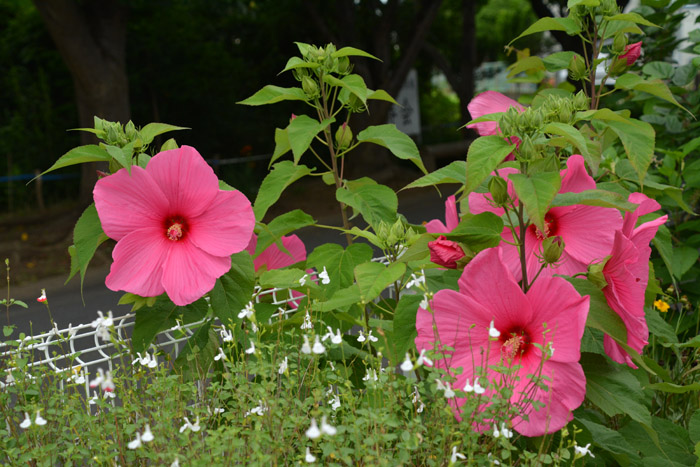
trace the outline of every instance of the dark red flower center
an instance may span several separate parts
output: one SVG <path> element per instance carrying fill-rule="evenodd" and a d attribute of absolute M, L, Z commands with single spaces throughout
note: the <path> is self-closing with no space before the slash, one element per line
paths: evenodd
<path fill-rule="evenodd" d="M 517 327 L 501 333 L 499 340 L 501 344 L 501 352 L 506 362 L 510 362 L 525 355 L 529 350 L 531 343 L 530 337 L 524 328 Z"/>
<path fill-rule="evenodd" d="M 182 216 L 171 216 L 166 218 L 164 222 L 165 234 L 166 238 L 172 241 L 179 241 L 184 239 L 188 231 L 188 224 Z"/>
<path fill-rule="evenodd" d="M 548 212 L 544 218 L 544 232 L 540 231 L 533 223 L 530 227 L 531 231 L 538 239 L 542 240 L 551 236 L 556 236 L 558 232 L 558 222 L 555 216 Z"/>

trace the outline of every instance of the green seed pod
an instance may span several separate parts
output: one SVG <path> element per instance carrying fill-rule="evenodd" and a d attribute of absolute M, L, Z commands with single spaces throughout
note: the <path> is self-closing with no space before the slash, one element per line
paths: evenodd
<path fill-rule="evenodd" d="M 347 123 L 343 123 L 337 130 L 335 134 L 335 140 L 336 144 L 339 149 L 345 149 L 349 147 L 352 143 L 353 137 L 353 133 Z"/>
<path fill-rule="evenodd" d="M 312 99 L 319 96 L 319 89 L 317 84 L 312 79 L 305 75 L 302 79 L 302 88 L 308 97 Z"/>
<path fill-rule="evenodd" d="M 599 288 L 601 289 L 607 286 L 607 282 L 604 277 L 603 272 L 604 267 L 610 257 L 609 256 L 601 262 L 589 265 L 588 270 L 587 276 L 589 280 Z"/>
<path fill-rule="evenodd" d="M 563 241 L 560 236 L 555 236 L 551 237 L 548 237 L 543 240 L 542 247 L 542 259 L 544 263 L 549 265 L 557 263 L 561 257 L 565 246 Z"/>
<path fill-rule="evenodd" d="M 583 59 L 580 55 L 574 54 L 571 59 L 569 63 L 568 70 L 571 74 L 571 76 L 574 80 L 581 81 L 585 79 L 588 73 L 588 71 Z"/>
<path fill-rule="evenodd" d="M 613 53 L 617 54 L 621 54 L 623 53 L 628 42 L 626 34 L 622 33 L 623 32 L 618 32 L 615 36 L 612 48 Z"/>
<path fill-rule="evenodd" d="M 493 201 L 496 206 L 501 207 L 505 206 L 510 200 L 508 193 L 506 180 L 497 175 L 495 175 L 489 180 L 488 187 L 490 193 Z"/>
<path fill-rule="evenodd" d="M 588 110 L 590 106 L 590 100 L 583 91 L 579 91 L 574 97 L 573 103 L 575 110 L 579 111 Z"/>

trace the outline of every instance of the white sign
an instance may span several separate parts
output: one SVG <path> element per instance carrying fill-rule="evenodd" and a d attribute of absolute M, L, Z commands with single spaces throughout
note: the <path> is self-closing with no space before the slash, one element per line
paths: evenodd
<path fill-rule="evenodd" d="M 420 140 L 421 130 L 421 125 L 418 93 L 417 72 L 415 69 L 411 69 L 407 76 L 405 81 L 396 98 L 396 100 L 400 106 L 392 105 L 388 117 L 388 122 L 395 124 L 398 129 L 407 134 L 416 137 Z"/>

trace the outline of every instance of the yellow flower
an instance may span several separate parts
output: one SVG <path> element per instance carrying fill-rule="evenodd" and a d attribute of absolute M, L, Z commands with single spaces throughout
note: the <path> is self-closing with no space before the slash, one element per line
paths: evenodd
<path fill-rule="evenodd" d="M 659 311 L 663 313 L 667 312 L 670 307 L 668 303 L 661 299 L 654 301 L 654 305 Z"/>

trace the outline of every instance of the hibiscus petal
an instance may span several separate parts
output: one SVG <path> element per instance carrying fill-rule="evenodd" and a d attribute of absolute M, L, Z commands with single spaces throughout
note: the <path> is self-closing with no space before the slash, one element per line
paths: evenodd
<path fill-rule="evenodd" d="M 488 114 L 500 112 L 505 112 L 511 107 L 515 107 L 520 111 L 524 110 L 524 107 L 516 101 L 500 93 L 493 91 L 486 91 L 473 98 L 468 105 L 468 110 L 472 118 L 475 119 Z M 498 133 L 498 122 L 488 121 L 490 122 L 483 122 L 467 125 L 467 128 L 474 128 L 481 136 L 490 135 L 494 135 Z"/>
<path fill-rule="evenodd" d="M 544 336 L 544 342 L 551 342 L 554 351 L 550 361 L 563 362 L 578 362 L 580 358 L 580 346 L 589 309 L 589 296 L 582 297 L 568 281 L 558 277 L 539 277 L 531 286 L 526 295 L 537 317 L 528 326 L 531 335 L 538 333 Z"/>
<path fill-rule="evenodd" d="M 169 202 L 157 184 L 145 170 L 137 166 L 132 166 L 130 175 L 126 169 L 121 169 L 114 174 L 98 180 L 94 188 L 93 193 L 96 208 L 104 231 L 107 236 L 118 241 L 135 230 L 148 227 L 162 227 L 164 237 L 165 229 L 162 225 L 165 216 L 169 208 Z"/>
<path fill-rule="evenodd" d="M 202 213 L 198 216 L 189 218 L 189 228 L 188 239 L 203 251 L 215 256 L 227 256 L 242 251 L 249 244 L 255 224 L 255 217 L 249 200 L 240 191 L 225 191 L 217 189 L 217 193 L 215 197 Z"/>
<path fill-rule="evenodd" d="M 633 362 L 629 355 L 620 344 L 615 341 L 611 336 L 605 335 L 604 338 L 604 349 L 606 354 L 614 361 L 621 364 L 625 364 L 634 369 L 638 368 Z"/>
<path fill-rule="evenodd" d="M 162 266 L 168 254 L 170 240 L 165 237 L 159 228 L 147 228 L 133 231 L 119 240 L 112 253 L 113 261 L 109 274 L 106 279 L 106 286 L 113 291 L 124 291 L 146 297 L 161 295 L 165 290 L 162 284 Z"/>
<path fill-rule="evenodd" d="M 231 260 L 229 256 L 221 257 L 212 255 L 200 249 L 191 242 L 185 240 L 172 245 L 168 256 L 163 265 L 162 283 L 170 299 L 178 306 L 184 306 L 197 300 L 214 287 L 216 279 L 227 272 L 231 266 Z"/>
<path fill-rule="evenodd" d="M 568 192 L 579 193 L 583 191 L 596 189 L 596 184 L 593 178 L 587 173 L 584 160 L 582 156 L 576 154 L 569 157 L 567 161 L 567 169 L 561 170 L 561 187 L 558 193 L 564 193 Z"/>
<path fill-rule="evenodd" d="M 170 202 L 171 210 L 167 215 L 179 215 L 187 218 L 196 217 L 205 211 L 216 197 L 219 191 L 217 178 L 212 169 L 195 149 L 189 146 L 183 146 L 179 148 L 161 152 L 156 155 L 148 162 L 146 170 L 154 179 Z"/>
<path fill-rule="evenodd" d="M 459 218 L 456 203 L 456 199 L 454 195 L 452 195 L 445 201 L 445 212 L 446 226 L 449 232 L 455 229 L 459 223 Z"/>
<path fill-rule="evenodd" d="M 450 231 L 444 223 L 437 219 L 435 219 L 430 221 L 425 224 L 426 232 L 429 233 L 449 233 Z"/>
<path fill-rule="evenodd" d="M 274 243 L 264 250 L 254 261 L 255 271 L 259 270 L 264 265 L 267 270 L 271 270 L 283 268 L 305 260 L 307 256 L 305 245 L 297 235 L 281 237 L 282 244 L 288 252 L 284 252 Z"/>
<path fill-rule="evenodd" d="M 622 224 L 621 215 L 616 209 L 581 205 L 552 208 L 549 212 L 557 217 L 558 227 L 558 233 L 565 243 L 565 251 L 573 258 L 585 264 L 589 264 L 593 261 L 601 259 L 608 255 L 611 250 L 614 239 L 614 233 Z"/>

